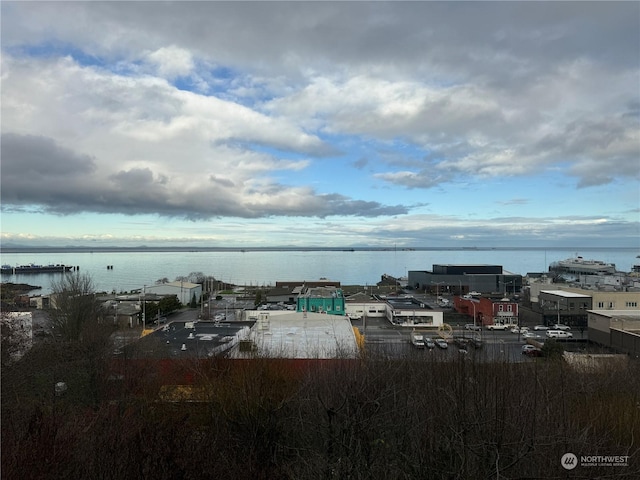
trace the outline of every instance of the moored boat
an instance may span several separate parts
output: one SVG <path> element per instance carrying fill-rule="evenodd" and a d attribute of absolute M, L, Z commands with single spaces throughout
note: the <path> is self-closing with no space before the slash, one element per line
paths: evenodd
<path fill-rule="evenodd" d="M 74 267 L 60 264 L 39 265 L 33 264 L 13 266 L 4 264 L 0 269 L 0 273 L 5 274 L 20 274 L 43 273 L 58 273 L 69 272 Z"/>
<path fill-rule="evenodd" d="M 614 274 L 616 271 L 616 264 L 604 262 L 599 260 L 587 260 L 580 256 L 576 256 L 576 257 L 552 263 L 549 267 L 549 271 L 576 274 Z"/>

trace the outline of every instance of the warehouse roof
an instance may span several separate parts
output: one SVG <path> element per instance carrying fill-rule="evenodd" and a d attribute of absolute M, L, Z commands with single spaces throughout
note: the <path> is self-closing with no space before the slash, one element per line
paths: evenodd
<path fill-rule="evenodd" d="M 247 338 L 234 348 L 230 355 L 236 358 L 245 358 L 254 357 L 310 359 L 355 358 L 358 354 L 356 339 L 350 320 L 344 316 L 332 315 L 308 312 L 261 312 L 258 319 Z"/>

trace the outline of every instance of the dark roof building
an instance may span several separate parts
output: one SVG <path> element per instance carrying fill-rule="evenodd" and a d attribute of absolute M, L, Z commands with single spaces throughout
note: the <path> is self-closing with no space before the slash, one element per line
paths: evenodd
<path fill-rule="evenodd" d="M 480 265 L 476 264 L 468 265 L 434 264 L 431 271 L 408 271 L 408 285 L 418 291 L 429 292 L 435 294 L 443 293 L 460 295 L 471 292 L 488 293 L 501 293 L 506 296 L 520 293 L 522 286 L 522 276 L 504 271 L 502 266 L 496 265 Z"/>

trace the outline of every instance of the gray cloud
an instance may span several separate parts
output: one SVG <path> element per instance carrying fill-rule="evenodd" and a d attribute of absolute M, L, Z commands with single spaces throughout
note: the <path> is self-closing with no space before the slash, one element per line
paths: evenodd
<path fill-rule="evenodd" d="M 40 181 L 50 178 L 69 176 L 79 177 L 94 172 L 96 167 L 94 159 L 87 155 L 80 155 L 68 149 L 58 146 L 53 139 L 34 135 L 21 135 L 10 133 L 3 133 L 0 142 L 2 161 L 2 167 L 3 181 L 7 177 L 13 181 L 19 176 L 35 176 Z M 11 185 L 7 179 L 7 184 L 2 186 L 10 189 Z"/>
<path fill-rule="evenodd" d="M 84 2 L 17 5 L 3 1 L 3 39 L 7 47 L 46 40 L 53 33 L 60 41 L 87 45 L 86 50 L 98 55 L 119 55 L 147 48 L 179 45 L 229 65 L 252 65 L 266 71 L 295 67 L 302 58 L 317 68 L 332 64 L 353 66 L 390 63 L 395 69 L 416 71 L 428 65 L 462 75 L 473 74 L 497 81 L 530 78 L 532 73 L 543 74 L 556 63 L 584 56 L 618 69 L 636 61 L 640 35 L 637 28 L 639 9 L 636 2 L 557 2 L 549 3 L 527 2 L 325 2 L 162 2 Z M 501 75 L 495 76 L 496 65 L 500 67 Z"/>
<path fill-rule="evenodd" d="M 194 185 L 183 190 L 163 174 L 154 173 L 150 168 L 133 168 L 105 176 L 96 170 L 91 158 L 60 147 L 51 139 L 27 135 L 5 134 L 2 138 L 2 206 L 41 205 L 44 211 L 61 214 L 83 212 L 135 214 L 151 213 L 163 216 L 202 219 L 223 216 L 254 218 L 274 216 L 308 216 L 323 217 L 336 215 L 373 217 L 408 212 L 404 206 L 386 206 L 376 202 L 366 202 L 335 194 L 319 194 L 308 188 L 292 188 L 277 184 L 243 185 L 239 196 L 228 189 L 235 186 L 231 180 L 210 176 L 209 180 L 223 187 L 218 189 Z"/>

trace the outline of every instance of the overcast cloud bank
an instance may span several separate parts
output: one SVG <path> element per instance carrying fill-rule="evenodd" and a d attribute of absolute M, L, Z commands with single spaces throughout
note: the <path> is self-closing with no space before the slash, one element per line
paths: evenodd
<path fill-rule="evenodd" d="M 2 241 L 57 243 L 85 241 L 127 244 L 143 242 L 267 245 L 383 245 L 392 242 L 405 246 L 574 244 L 636 246 L 640 235 L 640 5 L 636 2 L 473 2 L 246 2 L 10 2 L 2 2 Z"/>

